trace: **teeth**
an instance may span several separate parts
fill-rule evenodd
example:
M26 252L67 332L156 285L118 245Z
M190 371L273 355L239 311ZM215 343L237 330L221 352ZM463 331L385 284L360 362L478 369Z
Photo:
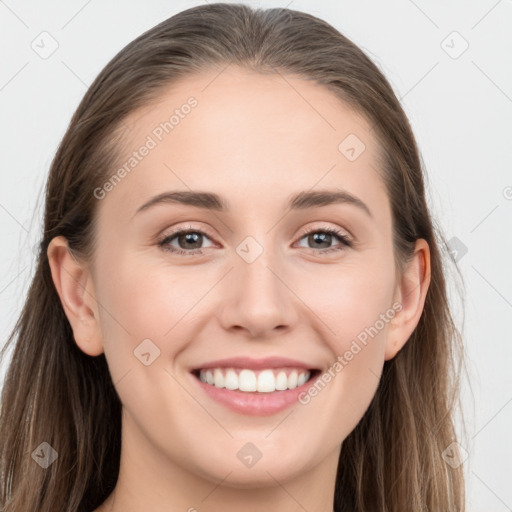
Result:
M275 382L275 386L276 390L284 390L288 389L288 380L285 372L284 371L280 371L277 375Z
M257 390L257 381L255 373L252 371L247 369L243 369L238 376L238 387L240 391L253 392Z
M288 378L288 387L291 389L293 389L297 387L297 384L298 376L296 371L293 371Z
M247 369L242 369L238 371L232 368L225 370L218 368L200 371L199 377L201 381L219 388L225 388L231 390L239 390L245 392L255 392L268 393L282 390L293 389L304 384L310 378L310 372L306 370L291 370L291 371L267 369L257 372Z
M224 386L224 377L220 369L219 370L218 368L214 370L214 383L215 387L219 388L223 388Z
M257 380L257 392L272 392L276 390L276 379L272 370L264 370L259 373ZM239 388L243 391L242 387Z
M299 387L305 383L307 379L306 375L304 373L300 373L302 374L299 374L297 383L297 387Z
M226 388L226 389L233 390L238 389L239 385L238 381L238 377L234 371L230 369L226 373L224 384Z

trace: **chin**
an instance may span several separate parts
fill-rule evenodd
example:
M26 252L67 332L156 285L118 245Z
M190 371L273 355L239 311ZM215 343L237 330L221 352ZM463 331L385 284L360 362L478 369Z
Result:
M222 481L223 487L227 487L239 489L247 489L265 487L270 485L275 486L277 482L282 483L290 479L298 476L302 471L306 471L304 467L298 467L297 462L284 460L282 457L278 459L275 455L264 460L264 456L260 459L251 467L247 467L237 459L234 463L224 460L222 464L216 464L212 461L214 467L204 468L203 466L203 471L207 471L209 480L216 482Z

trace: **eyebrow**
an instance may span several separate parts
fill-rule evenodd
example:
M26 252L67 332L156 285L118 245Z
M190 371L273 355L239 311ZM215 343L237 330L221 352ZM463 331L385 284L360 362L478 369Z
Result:
M136 214L159 204L181 204L186 205L223 212L231 211L230 205L224 198L214 193L194 191L173 191L162 193L152 198L137 209ZM346 191L341 189L333 190L304 191L291 196L288 201L287 206L290 210L302 210L310 208L327 206L334 204L349 204L355 206L363 211L373 219L373 215L367 205L360 199Z

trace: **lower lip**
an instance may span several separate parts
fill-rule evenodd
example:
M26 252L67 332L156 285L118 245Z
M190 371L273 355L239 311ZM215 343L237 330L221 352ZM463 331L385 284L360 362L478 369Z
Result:
M313 383L317 379L315 375L302 385L293 389L265 393L259 392L244 392L237 390L229 390L225 388L218 388L213 385L205 383L191 373L192 377L206 393L210 398L239 413L249 415L262 416L271 415L286 409L293 404L299 403L298 398L301 393L305 392Z

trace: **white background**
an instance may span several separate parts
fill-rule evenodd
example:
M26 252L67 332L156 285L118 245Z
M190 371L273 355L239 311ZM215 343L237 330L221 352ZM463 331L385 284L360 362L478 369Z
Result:
M511 254L512 186L512 1L506 0L427 2L422 0L370 1L245 2L256 7L288 7L305 11L326 20L366 51L390 80L412 123L428 173L428 201L448 240L456 236L468 251L459 261L466 287L465 323L462 328L462 308L457 314L467 350L470 387L463 385L464 408L468 429L467 439L460 442L470 454L464 465L467 476L468 512L512 511L512 427L512 342L510 335L512 304ZM40 237L43 198L42 191L52 157L74 111L90 83L113 55L138 35L175 13L201 3L188 1L118 2L110 1L26 2L0 1L0 43L1 53L0 98L2 117L0 143L0 220L1 232L0 309L0 344L4 343L20 311L32 272L34 259L33 246ZM57 51L44 60L30 46L46 30L58 43ZM451 296L456 300L455 285L450 281Z

